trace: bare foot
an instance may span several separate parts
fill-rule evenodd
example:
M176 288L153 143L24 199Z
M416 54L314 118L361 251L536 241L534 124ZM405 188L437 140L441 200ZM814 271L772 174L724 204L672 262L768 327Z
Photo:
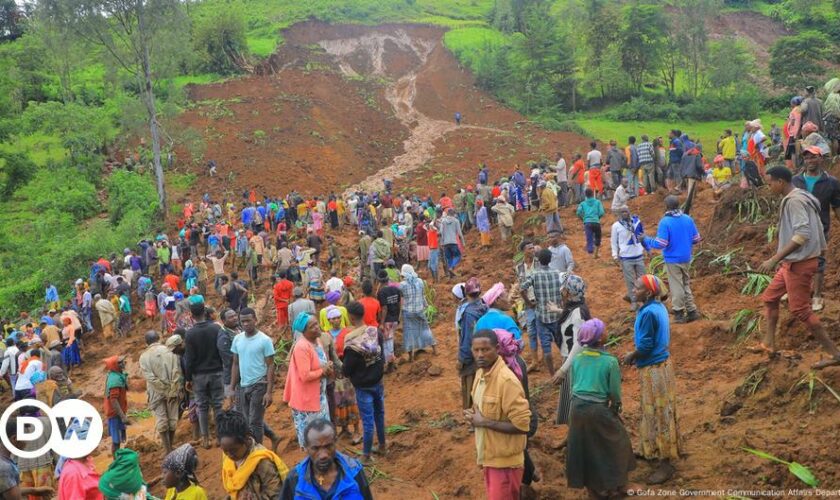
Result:
M746 350L753 353L760 354L764 353L768 355L771 359L777 357L779 353L776 349L769 347L762 342L758 342L753 345L747 347Z

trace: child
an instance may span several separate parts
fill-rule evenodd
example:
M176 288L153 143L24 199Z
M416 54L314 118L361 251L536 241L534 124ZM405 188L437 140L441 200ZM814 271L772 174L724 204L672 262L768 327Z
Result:
M576 215L583 220L586 238L586 251L592 255L594 250L594 257L598 259L601 242L601 219L605 213L602 202L594 197L594 191L586 188L585 193L586 199L577 207ZM593 168L590 172L597 169Z
M165 500L207 500L206 491L199 485L195 473L198 463L197 451L187 442L169 453L164 459L162 464L164 485L167 489Z

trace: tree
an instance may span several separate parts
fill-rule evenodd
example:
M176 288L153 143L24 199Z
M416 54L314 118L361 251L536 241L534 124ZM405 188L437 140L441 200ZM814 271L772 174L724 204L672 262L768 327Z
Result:
M11 41L20 37L23 33L23 23L25 16L21 9L14 0L0 0L0 41Z
M515 38L514 58L517 69L515 76L520 80L520 88L523 88L524 110L526 114L536 111L543 111L558 104L570 107L575 88L573 51L568 39L557 32L557 21L550 12L550 5L546 2L540 2L529 7L521 35Z
M706 81L708 88L723 89L746 79L752 79L755 69L755 58L746 43L739 39L729 37L721 40L715 40L709 43L709 62L706 74Z
M26 154L17 152L4 152L0 151L0 174L2 174L2 182L0 182L0 192L7 198L11 196L18 188L26 184L35 174L37 167Z
M66 4L64 9L53 8L54 16L64 16L60 20L73 28L77 36L103 48L120 67L137 80L147 109L152 146L154 168L157 182L157 190L161 211L166 212L166 196L163 167L161 161L160 133L154 91L153 58L166 58L166 51L184 50L183 43L163 45L164 41L172 41L172 33L188 33L188 19L183 15L179 0L40 0L40 6L44 7L60 2Z
M194 31L194 46L200 57L201 68L205 71L221 74L230 74L238 72L245 63L244 59L248 51L245 33L245 21L239 10L222 12L217 10L213 15L202 18L196 23Z
M604 23L619 20L619 14L608 7L606 0L586 0L584 4L586 19L583 29L585 43L589 51L586 66L594 69L593 79L599 90L602 99L607 97L607 87L609 83L606 79L605 70L606 63L605 59L610 47L616 40L615 31L611 29L604 29Z
M698 95L701 85L701 77L708 55L706 22L721 8L720 0L676 0L674 4L678 12L674 17L676 24L676 31L679 49L685 59L690 92L695 99Z
M826 71L821 62L830 55L831 45L829 40L824 34L814 31L806 31L792 36L780 37L773 45L770 52L769 72L775 87L794 89L800 89L819 81Z
M664 45L665 19L659 6L644 4L632 4L622 8L622 19L619 37L622 67L633 84L636 93L640 93L646 77L658 69L658 65Z

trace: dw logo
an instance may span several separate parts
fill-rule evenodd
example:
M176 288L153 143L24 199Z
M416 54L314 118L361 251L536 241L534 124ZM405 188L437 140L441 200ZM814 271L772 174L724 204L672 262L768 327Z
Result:
M14 446L5 432L0 432L0 439L5 447L15 455L22 458L34 459L51 450L60 456L77 459L87 456L97 448L103 436L103 422L97 410L87 402L77 399L63 400L51 408L44 403L35 399L24 399L15 402L6 409L0 418L0 430L4 430L8 421L17 409L24 407L34 407L39 409L41 413L49 418L52 430L48 443L36 450L21 450ZM46 430L41 420L31 416L18 416L16 422L17 440L21 442L33 441L41 437ZM68 436L61 436L60 428L68 428L75 418L83 429L87 429L87 436L82 440L78 432L71 431ZM64 425L59 427L59 419Z

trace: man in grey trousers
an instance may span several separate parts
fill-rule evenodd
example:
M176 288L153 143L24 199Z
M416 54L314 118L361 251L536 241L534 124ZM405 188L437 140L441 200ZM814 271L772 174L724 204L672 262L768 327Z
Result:
M637 216L632 216L630 210L626 206L616 211L617 220L612 226L610 240L613 260L620 266L627 289L624 299L630 302L632 310L636 310L640 304L635 303L634 284L637 279L646 273L644 257L645 253L649 253L644 241L644 227Z

